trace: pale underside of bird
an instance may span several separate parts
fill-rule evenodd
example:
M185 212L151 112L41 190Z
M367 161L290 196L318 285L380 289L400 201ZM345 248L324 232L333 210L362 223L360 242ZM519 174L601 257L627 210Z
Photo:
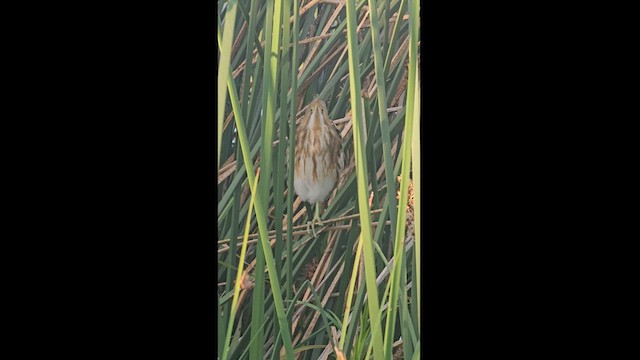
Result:
M303 119L297 127L295 137L294 180L294 190L300 196L302 200L315 205L315 216L308 226L316 237L315 224L322 225L319 206L327 199L338 183L342 171L345 165L345 158L342 146L342 139L337 129L329 117L326 104L317 97L308 106Z

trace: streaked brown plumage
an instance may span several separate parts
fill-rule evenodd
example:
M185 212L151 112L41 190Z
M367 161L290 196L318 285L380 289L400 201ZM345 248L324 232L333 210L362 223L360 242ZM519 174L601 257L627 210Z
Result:
M328 197L336 186L345 162L341 136L329 116L325 102L316 97L309 105L302 121L297 125L295 137L294 182L295 192L300 196L302 200L316 205L315 215L310 224L315 237L315 223L322 224L319 213L319 207Z

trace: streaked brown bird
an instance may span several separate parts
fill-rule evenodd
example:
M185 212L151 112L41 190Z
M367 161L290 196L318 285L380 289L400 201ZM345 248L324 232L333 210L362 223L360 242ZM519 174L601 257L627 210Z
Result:
M326 103L317 97L310 103L302 120L296 129L295 139L294 182L295 192L300 196L302 200L311 204L315 204L315 214L313 220L307 223L307 231L312 232L316 238L315 227L316 223L321 226L320 207L337 185L341 173L345 165L345 158L342 146L342 138L336 127L330 118L327 109Z

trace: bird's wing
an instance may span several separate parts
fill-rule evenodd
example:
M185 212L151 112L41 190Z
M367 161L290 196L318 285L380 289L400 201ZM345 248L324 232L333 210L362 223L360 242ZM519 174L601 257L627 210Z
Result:
M342 144L340 144L339 155L337 163L338 167L338 172L341 173L342 173L345 167L345 153L342 147Z

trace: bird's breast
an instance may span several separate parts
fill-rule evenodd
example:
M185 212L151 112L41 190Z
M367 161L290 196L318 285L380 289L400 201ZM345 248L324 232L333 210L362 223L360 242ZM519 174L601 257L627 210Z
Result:
M337 181L338 175L335 161L331 158L336 150L331 148L330 135L328 131L318 131L305 129L304 134L300 134L297 140L296 149L294 179L295 192L304 200L310 202L324 201L329 194L333 189Z
M294 184L296 193L305 201L313 203L325 200L333 189L337 181L338 176L335 165L332 165L328 158L322 154L317 154L310 156L304 156L297 160L294 177Z

